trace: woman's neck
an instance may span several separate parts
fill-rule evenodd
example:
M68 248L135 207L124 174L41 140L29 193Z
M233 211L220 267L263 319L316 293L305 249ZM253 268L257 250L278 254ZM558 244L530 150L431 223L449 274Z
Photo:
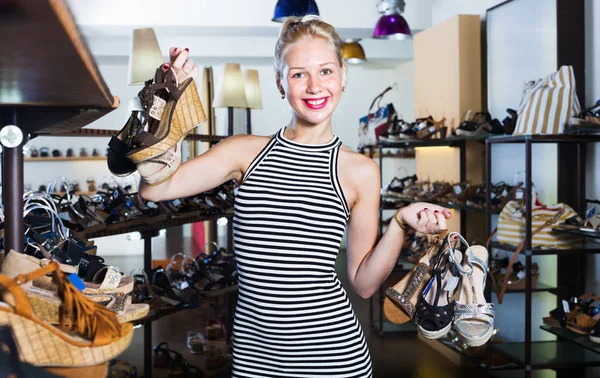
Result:
M284 137L295 142L305 144L324 144L328 142L333 138L333 134L331 126L331 120L329 119L320 124L309 124L305 122L302 122L293 117L290 123L286 128L284 133Z

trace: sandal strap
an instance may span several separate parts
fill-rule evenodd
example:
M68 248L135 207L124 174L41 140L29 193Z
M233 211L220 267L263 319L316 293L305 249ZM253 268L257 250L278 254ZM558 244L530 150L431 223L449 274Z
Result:
M468 304L466 305L457 303L455 310L455 322L462 320L475 319L483 321L493 326L494 316L495 318L494 303L476 304Z

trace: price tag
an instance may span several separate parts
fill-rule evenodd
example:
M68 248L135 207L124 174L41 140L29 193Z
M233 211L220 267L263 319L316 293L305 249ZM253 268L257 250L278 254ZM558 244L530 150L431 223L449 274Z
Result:
M519 279L521 279L525 278L526 274L524 270L523 271L519 271L516 275Z
M563 310L565 313L565 314L570 312L570 308L569 304L566 300L562 300Z
M149 116L155 119L160 121L162 116L162 114L166 105L166 101L161 98L157 96L154 96L152 105L148 112Z
M454 186L454 192L458 195L462 193L462 189L460 185L459 186L458 184Z
M459 282L459 277L453 276L451 276L451 277L447 283L444 288L444 290L449 292L452 293L456 288Z
M516 199L519 200L523 199L523 191L517 191L516 195Z

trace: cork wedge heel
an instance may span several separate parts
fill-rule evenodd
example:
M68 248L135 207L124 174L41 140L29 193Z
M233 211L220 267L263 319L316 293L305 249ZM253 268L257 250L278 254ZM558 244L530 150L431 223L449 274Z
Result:
M105 308L84 297L59 270L59 266L55 261L47 266L25 275L19 275L14 280L0 274L0 287L2 294L2 302L0 302L0 326L11 326L15 340L19 348L19 356L21 360L38 366L90 366L107 362L122 353L130 344L133 333L133 327L130 323L119 324L114 314ZM62 301L59 326L55 327L42 321L36 317L25 292L21 289L20 284L50 274L54 274Z
M141 146L130 151L127 155L131 162L135 164L155 158L167 152L196 127L205 122L207 118L201 103L195 82L193 78L188 78L179 83L175 71L171 68L166 73L163 83L156 84L149 87L151 91L164 89L168 91L170 95L168 100L163 104L156 97L155 101L160 103L160 110L156 111L160 119L154 130L141 132L136 139L136 144Z

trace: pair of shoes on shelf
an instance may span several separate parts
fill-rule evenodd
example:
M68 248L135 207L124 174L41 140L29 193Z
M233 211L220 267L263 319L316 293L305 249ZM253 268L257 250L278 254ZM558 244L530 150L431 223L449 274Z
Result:
M184 359L182 354L169 348L168 344L165 341L153 347L154 354L153 363L153 368L164 368L168 369L168 377L171 378L179 377L194 378L200 378L204 377L204 372L200 369L192 365L186 360Z
M580 335L588 335L593 342L599 342L600 330L600 298L589 292L578 297L571 298L569 302L563 300L563 305L551 311L548 317L543 318L544 324L558 328L565 328ZM568 312L565 311L568 305Z
M139 94L141 100L148 131L142 130L145 125L140 118L139 109L134 112L124 127L109 143L108 164L112 172L121 175L128 175L135 171L136 166L147 185L157 185L169 179L177 170L181 164L181 147L184 137L196 127L207 120L197 90L194 79L187 77L180 81L180 74L171 66L167 72L163 73L161 69L157 69L154 80L148 82Z
M407 176L403 178L394 177L385 190L385 194L389 196L397 196L401 195L408 186L415 184L418 180L416 175L410 175L412 176Z
M494 331L494 304L486 302L484 295L485 281L488 270L488 251L482 246L470 246L459 233L442 233L409 274L396 285L386 290L387 297L384 302L384 313L392 323L401 324L415 317L421 334L426 338L433 339L444 337L453 325L468 346L482 346L490 339ZM464 257L452 240L461 240L466 248Z

